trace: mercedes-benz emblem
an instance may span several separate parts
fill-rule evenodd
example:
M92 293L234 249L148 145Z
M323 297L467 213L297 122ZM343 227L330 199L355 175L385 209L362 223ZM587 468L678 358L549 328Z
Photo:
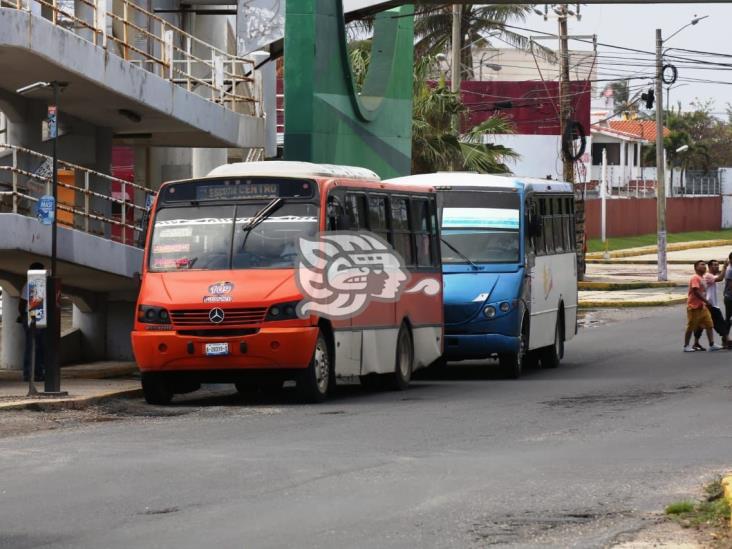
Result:
M212 308L209 313L209 318L210 322L215 324L219 324L224 321L225 316L224 311L220 308Z

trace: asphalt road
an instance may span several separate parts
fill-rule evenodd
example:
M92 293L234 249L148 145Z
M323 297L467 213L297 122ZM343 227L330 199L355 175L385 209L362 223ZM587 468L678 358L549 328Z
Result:
M447 377L422 379L406 392L368 393L356 387L342 387L336 399L324 405L296 405L288 394L271 402L244 402L226 391L194 395L164 411L135 401L111 402L91 421L61 429L0 440L0 548L43 547L105 548L154 547L210 548L479 547L504 544L517 547L603 547L644 526L667 504L697 493L700 485L732 464L732 353L681 353L682 308L629 314L625 320L584 329L568 347L566 360L558 370L533 370L519 381L497 380L475 366L453 368Z

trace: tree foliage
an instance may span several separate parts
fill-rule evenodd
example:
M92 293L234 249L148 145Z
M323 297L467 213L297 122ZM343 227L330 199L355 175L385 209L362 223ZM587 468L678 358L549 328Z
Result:
M419 59L415 65L414 84L412 138L412 173L426 173L439 171L460 170L475 171L481 173L505 173L510 171L505 164L505 160L519 156L511 149L494 143L483 143L485 135L508 134L513 132L513 124L505 117L498 115L493 116L461 135L453 125L455 119L462 121L469 111L457 93L450 92L443 79L435 83L427 80L430 68L436 61L430 56Z
M501 4L475 5L464 3L461 7L461 74L463 79L474 79L472 47L485 47L491 45L489 33L496 33L503 42L525 51L532 47L528 38L505 27L509 20L523 21L532 10L533 5ZM422 11L415 17L415 35L417 39L415 46L416 57L431 56L445 51L450 45L452 33L452 6L444 5ZM542 57L556 59L555 55L551 50L535 45L534 47Z

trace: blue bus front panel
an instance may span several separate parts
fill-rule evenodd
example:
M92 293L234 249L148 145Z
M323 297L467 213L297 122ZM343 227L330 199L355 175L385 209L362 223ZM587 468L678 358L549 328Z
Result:
M444 273L445 345L445 357L449 360L459 360L487 358L499 353L509 353L518 351L520 338L521 319L525 310L524 295L525 271L523 267L517 266L509 272L491 272L483 267L478 272L465 265L445 266ZM503 264L502 269L511 268Z

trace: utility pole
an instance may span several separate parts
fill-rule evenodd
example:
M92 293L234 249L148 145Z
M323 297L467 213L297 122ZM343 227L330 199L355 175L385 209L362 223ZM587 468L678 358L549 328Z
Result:
M658 281L668 281L667 264L666 198L664 146L664 138L663 133L664 123L663 100L663 83L662 78L663 68L662 55L663 41L661 29L656 29L656 80L655 84L656 128L656 169L657 223L657 249Z
M567 125L572 116L570 94L569 56L568 39L568 6L564 4L560 6L559 23L560 76L560 81L559 85L560 91L560 138L563 139ZM562 156L563 166L563 178L565 182L574 183L574 161L563 154Z
M560 142L564 143L564 138L567 126L572 119L571 93L569 67L568 22L569 9L567 4L562 4L558 6L559 42L559 59L560 63L559 86L560 97L559 102ZM575 193L575 235L577 259L577 274L578 280L583 280L585 269L585 214L584 193ZM564 153L564 146L562 149L563 180L571 184L575 184L574 160Z
M461 35L461 14L462 8L460 4L454 4L452 7L452 43L451 82L451 91L460 95L461 79L461 48L462 44ZM453 125L456 132L460 132L458 115L453 116Z

